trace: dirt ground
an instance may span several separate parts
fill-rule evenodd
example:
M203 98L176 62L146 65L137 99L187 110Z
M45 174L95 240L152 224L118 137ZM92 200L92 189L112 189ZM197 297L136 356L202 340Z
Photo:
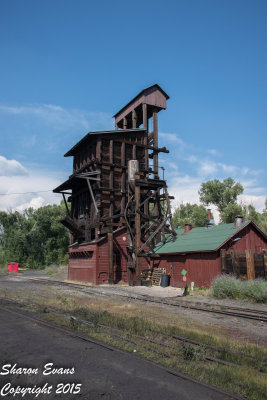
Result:
M89 343L32 321L6 311L1 307L0 311L1 329L1 336L6 339L0 341L0 369L8 363L12 365L16 364L16 368L31 368L39 371L33 375L18 375L14 374L2 377L1 387L10 384L14 387L34 387L32 386L42 387L46 384L51 388L50 394L42 394L37 398L41 400L62 398L66 400L80 399L93 400L103 399L110 400L141 400L145 399L162 400L230 400L232 396L221 394L192 381L186 380L169 373L165 370L151 362L142 359L135 355L120 351L115 351L93 343ZM73 369L74 373L70 375L66 374L52 374L44 376L43 372L47 363L53 363L54 368ZM67 391L56 395L56 390L62 382L67 390L70 385L76 384L80 385L80 393L74 395ZM36 395L26 395L25 399L34 399ZM4 398L14 398L11 394Z
M179 316L186 320L188 324L197 325L206 330L217 328L228 337L248 341L262 345L267 346L267 322L244 319L240 318L188 309L180 307L175 307L155 303L141 302L134 297L142 295L149 296L156 298L170 298L172 301L177 300L178 304L189 304L193 302L205 303L234 306L267 311L266 305L244 302L233 300L218 300L213 298L200 296L194 293L186 297L182 297L183 289L168 287L169 288L153 287L133 287L117 285L88 286L88 294L84 286L80 292L78 289L64 286L59 286L55 288L54 284L51 290L56 291L57 295L67 298L69 296L79 298L84 300L98 297L108 302L108 298L121 302L123 307L129 307L129 303L136 308L140 307L140 310L153 310L154 315L156 310L171 316ZM36 282L30 280L27 278L44 277L53 280L58 278L58 276L48 276L42 272L38 271L23 271L18 275L2 275L0 278L0 295L1 297L5 289L12 292L21 291L26 291L32 294L32 297L42 295L41 285ZM125 301L121 300L125 297Z

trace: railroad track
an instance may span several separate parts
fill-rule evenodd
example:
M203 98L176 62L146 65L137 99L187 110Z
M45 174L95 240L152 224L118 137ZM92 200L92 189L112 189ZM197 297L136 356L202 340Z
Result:
M247 319L259 321L263 323L267 323L267 312L262 310L255 310L248 308L237 307L233 306L230 307L214 304L205 303L182 300L176 298L175 301L173 299L165 300L144 295L130 295L127 293L124 294L120 293L108 293L100 289L81 284L77 284L49 279L41 278L28 278L28 277L24 279L39 282L44 284L65 286L75 288L81 290L86 293L96 294L95 295L108 297L113 296L121 297L149 303L154 303L167 306L174 307L178 307L196 311L213 313L222 315L227 316Z
M132 335L131 338L122 336L122 330L101 324L95 324L91 322L76 318L69 314L64 314L60 313L60 315L70 319L73 319L80 324L109 331L109 336L116 340L138 346L143 342L146 349L158 355L160 359L176 357L178 353L177 346L166 343L139 335ZM27 319L36 323L60 332L78 339L92 343L112 351L123 353L130 353L116 347L87 336L83 333L76 331L77 327L75 328L73 324L71 329L66 328L36 317L32 315L27 315L25 312L7 308L1 305L0 310L14 314L19 317ZM199 385L224 395L229 399L242 400L242 398L237 395L233 394L184 374L176 370L168 368L154 361L146 360L149 363L155 364L161 369L172 375L198 384ZM195 353L207 361L215 363L214 362L230 367L240 367L239 365L204 354ZM181 341L188 342L188 339L173 336L173 338ZM202 343L194 341L194 345L203 346ZM162 350L157 349L152 345L160 346ZM261 372L255 370L255 373L262 374ZM18 303L11 300L11 303ZM56 310L52 310L51 311L56 312Z

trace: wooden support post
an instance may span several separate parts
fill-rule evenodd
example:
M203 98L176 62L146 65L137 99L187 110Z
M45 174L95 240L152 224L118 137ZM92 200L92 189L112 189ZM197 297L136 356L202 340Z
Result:
M133 110L132 113L132 128L136 128L137 126L137 119L136 110Z
M143 128L147 130L148 133L148 124L147 109L147 104L144 103L142 106L143 116Z
M71 246L74 242L74 238L72 233L70 233L70 238L69 243Z
M148 143L148 121L147 108L147 104L144 103L142 106L143 118L143 128L147 130L146 131L144 139L144 145L146 146ZM145 148L145 170L148 170L149 166L148 150L149 149ZM149 213L149 205L147 202L144 207L144 211L146 215L147 214ZM149 175L148 176L149 178Z
M165 188L165 195L167 207L168 216L169 215L171 216L170 218L170 222L169 220L173 234L173 240L175 240L177 235L175 229L172 217L171 212L171 205L169 196L167 188L167 185Z
M114 172L112 166L110 170L109 181L109 188L112 189L114 188ZM113 140L110 140L109 147L109 149L110 163L113 164ZM109 216L112 216L114 212L114 199L113 196L110 203L109 212Z
M96 157L100 162L101 158L101 141L100 136L97 140L96 149Z
M123 118L123 129L127 129L127 119L125 118Z
M236 251L232 250L231 253L232 263L233 269L233 273L238 279L240 275L240 271L239 264L238 255Z
M255 270L254 257L254 253L250 250L245 250L246 257L247 271L247 276L248 280L251 280L255 279Z
M135 231L136 231L135 236L135 240L136 268L136 280L140 280L140 272L141 274L140 267L140 258L136 256L141 246L141 219L140 214L136 211L139 209L140 205L140 186L135 185Z
M134 143L133 148L132 156L133 154L133 160L136 160L136 146Z
M146 131L144 138L144 145L147 146L148 144L148 127L149 129L148 123L147 106L148 105L144 103L142 106L143 118L143 128L147 130ZM145 170L148 170L149 166L149 159L148 148L145 148ZM147 216L149 213L149 204L147 201L144 205L144 212ZM149 174L147 174L147 178L149 178Z
M263 250L263 261L264 275L266 281L267 279L267 250Z
M125 169L122 170L121 185L122 196L121 205L121 211L122 215L125 211L126 201L126 173ZM122 142L121 147L121 164L124 168L125 164L125 142Z
M226 265L226 251L225 249L221 249L220 253L221 261L221 273L224 274L225 274L227 270Z
M65 196L65 195L66 194L62 193L64 201L64 202L68 216L71 217L69 209L67 203Z
M114 274L112 273L114 272L113 269L113 233L108 233L108 280L109 284L112 284L114 280L113 277Z
M158 147L158 113L157 109L154 109L153 114L153 145L154 147ZM158 154L156 151L153 156L153 162L154 178L155 180L158 176Z

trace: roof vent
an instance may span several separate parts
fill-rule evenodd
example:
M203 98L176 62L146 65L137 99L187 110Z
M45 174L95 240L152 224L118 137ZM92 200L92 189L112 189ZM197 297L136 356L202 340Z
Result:
M190 223L186 223L185 225L185 229L183 233L183 234L187 234L190 230L191 232L192 226Z
M240 227L243 223L243 216L241 215L237 215L235 218L235 227Z

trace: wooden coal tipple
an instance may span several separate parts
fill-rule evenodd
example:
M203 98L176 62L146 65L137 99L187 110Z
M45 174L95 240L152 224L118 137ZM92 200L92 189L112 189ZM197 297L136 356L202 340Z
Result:
M153 247L158 241L163 240L166 234L172 233L175 239L176 234L172 221L169 196L166 181L159 178L158 154L161 152L168 153L167 148L158 148L158 112L166 107L166 101L169 97L158 85L154 85L141 92L115 115L115 131L90 132L68 151L65 156L73 156L73 172L69 179L56 188L54 192L62 194L65 202L67 213L66 217L61 221L71 232L71 241L69 251L71 256L73 248L78 255L77 247L83 248L87 244L100 243L102 238L107 238L108 252L108 282L114 282L114 233L121 229L123 233L127 230L127 239L124 244L127 256L128 282L139 281L142 267L141 258L153 255ZM149 119L152 119L152 128L149 132ZM69 268L73 258L69 257Z

